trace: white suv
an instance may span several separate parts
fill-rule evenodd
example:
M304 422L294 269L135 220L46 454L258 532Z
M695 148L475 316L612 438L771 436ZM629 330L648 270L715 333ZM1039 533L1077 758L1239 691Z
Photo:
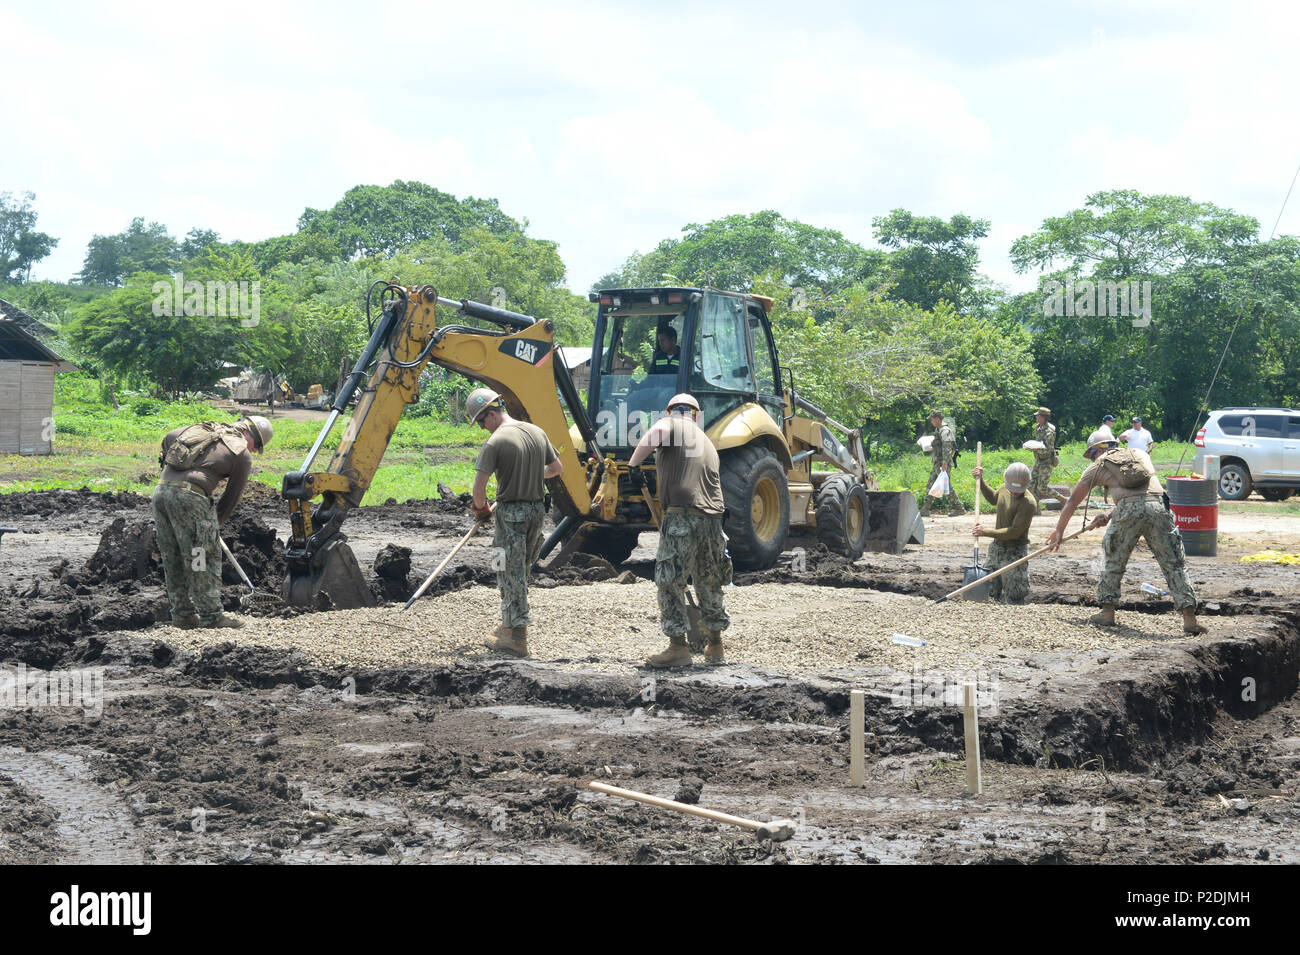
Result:
M1198 449L1193 466L1197 472L1204 473L1205 455L1218 455L1220 461L1219 496L1227 500L1244 500L1256 488L1265 499L1272 501L1286 500L1300 485L1300 411L1287 408L1234 407L1213 411L1194 441Z

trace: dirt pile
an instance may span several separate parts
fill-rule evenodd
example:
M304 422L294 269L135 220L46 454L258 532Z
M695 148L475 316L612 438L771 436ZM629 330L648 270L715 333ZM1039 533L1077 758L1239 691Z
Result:
M40 491L17 494L0 494L0 519L12 519L46 517L109 510L149 508L149 498L129 491L117 492L96 492L84 487L78 490L58 490Z
M389 543L376 556L373 567L376 576L375 583L379 599L395 602L407 600L419 584L411 580L411 548Z

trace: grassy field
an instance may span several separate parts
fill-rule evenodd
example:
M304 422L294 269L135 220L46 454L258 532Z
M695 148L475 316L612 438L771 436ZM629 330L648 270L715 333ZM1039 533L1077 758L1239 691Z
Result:
M869 468L879 483L882 490L910 490L917 494L919 502L925 493L932 465L931 459L919 451L888 462L868 462ZM1089 463L1083 456L1085 442L1073 442L1059 448L1060 463L1052 473L1051 484L1073 486ZM1175 473L1181 457L1186 453L1181 473L1190 475L1193 450L1182 442L1158 442L1151 451L1152 459L1162 479ZM995 489L1001 485L1003 471L1016 460L1033 467L1033 452L1022 450L991 450L985 447L983 455L986 482ZM975 481L971 474L976 458L974 449L962 450L951 475L957 495L967 509L974 506ZM937 504L937 509L947 504Z
M167 431L202 420L236 420L236 415L205 404L135 399L117 408L85 396L85 387L56 393L54 454L47 456L0 455L0 493L83 487L105 491L129 490L147 494L157 481L159 442ZM399 501L437 496L436 485L440 480L457 492L469 491L473 480L473 464L484 433L473 426L447 424L426 417L401 420L366 498L374 504L392 498ZM323 423L276 417L274 441L264 454L254 456L253 479L279 490L283 473L298 469ZM324 467L346 424L346 418L338 423L317 460L317 467Z
M55 453L48 456L0 455L0 493L66 488L149 493L158 478L158 443L167 431L202 420L236 420L237 415L206 404L139 398L124 400L117 409L105 401L92 381L79 374L59 376L55 406ZM458 493L470 490L474 475L473 464L485 434L474 426L445 424L427 416L401 420L365 500L369 503L435 497L438 481ZM265 454L255 455L253 479L279 490L283 473L299 469L324 420L295 420L276 416L274 441ZM883 490L912 490L920 498L925 492L932 461L918 451L891 461L869 461L869 466ZM1181 473L1189 474L1193 451L1181 442L1156 443L1151 456L1162 476L1172 475L1186 452ZM1051 482L1073 485L1086 466L1082 441L1064 445ZM1014 460L1032 465L1031 451L985 449L984 463L991 486L999 486L1004 469ZM957 494L967 508L974 507L975 482L970 473L976 462L973 448L962 452L953 475ZM1275 514L1300 515L1299 496L1286 502L1266 504L1257 498L1241 503L1220 502L1224 513L1256 512L1262 505ZM347 421L339 421L315 465L324 468Z

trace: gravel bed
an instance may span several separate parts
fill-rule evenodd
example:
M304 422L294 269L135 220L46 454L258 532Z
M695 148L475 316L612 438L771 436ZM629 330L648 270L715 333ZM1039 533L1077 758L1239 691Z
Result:
M1176 614L1120 613L1121 628L1107 631L1085 623L1095 608L1040 605L1013 607L956 601L937 604L927 599L875 591L822 588L798 584L756 584L725 591L733 623L724 636L729 660L777 673L806 674L889 667L971 668L1023 660L1038 653L1135 650L1185 639ZM417 602L409 612L396 605L374 609L315 613L287 619L246 617L242 630L181 630L158 624L147 635L193 651L228 642L302 651L314 664L333 667L376 667L499 660L479 643L499 621L499 596L494 588L476 586ZM654 585L643 582L531 590L531 658L568 669L624 673L667 645L659 630ZM927 641L921 648L896 645L890 638L897 632ZM1222 624L1210 617L1211 638Z

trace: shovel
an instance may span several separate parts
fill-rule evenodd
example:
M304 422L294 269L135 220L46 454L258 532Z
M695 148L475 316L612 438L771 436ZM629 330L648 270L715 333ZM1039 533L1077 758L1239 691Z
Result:
M231 563L244 583L249 587L250 592L241 599L241 606L246 609L251 605L253 598L256 594L256 589L238 561L223 539L219 537L218 539L222 550L225 556Z
M989 572L980 565L980 552L979 539L976 537L973 552L973 566L963 568L963 586L975 584L984 578ZM988 583L981 586L976 586L967 591L970 595L968 599L977 600L987 599L989 592ZM980 487L982 477L976 482L975 501L975 523L979 525L981 504L983 496ZM982 469L982 442L977 442L977 468Z
M486 519L481 520L475 519L472 525L465 535L452 549L448 554L427 577L416 591L404 605L403 610L409 610L416 600L420 598L446 566L482 525L486 524ZM494 512L496 505L494 501L491 507Z

